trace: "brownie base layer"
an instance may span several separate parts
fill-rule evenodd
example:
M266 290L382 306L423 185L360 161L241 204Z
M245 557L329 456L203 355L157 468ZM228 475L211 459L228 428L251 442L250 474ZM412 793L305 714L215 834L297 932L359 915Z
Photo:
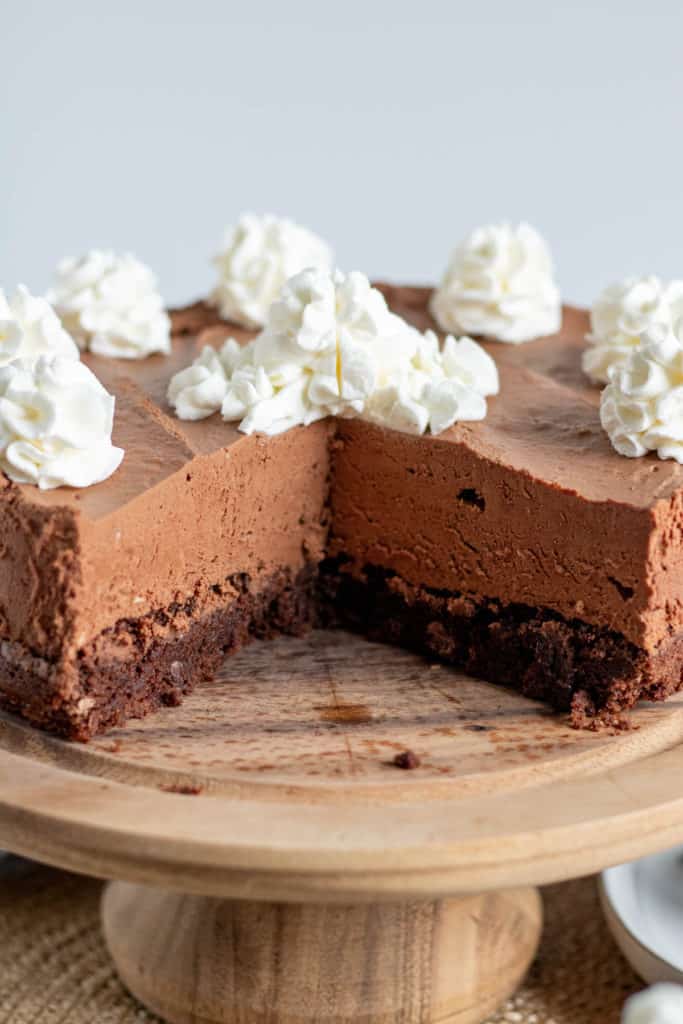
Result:
M365 566L361 573L351 573L342 559L321 566L322 617L327 625L339 625L362 633L371 639L407 648L451 664L478 678L510 687L561 710L570 711L572 725L582 728L627 727L621 713L641 699L664 700L683 685L683 637L675 637L652 656L618 634L577 620L568 621L547 609L515 605L412 586L396 575L375 566Z
M238 594L224 607L201 616L196 610L196 597L137 619L124 619L98 637L95 642L79 652L72 676L8 643L0 645L0 707L22 716L33 724L61 736L82 741L133 718L143 716L161 706L176 706L198 681L213 676L224 659L254 639L269 639L281 634L302 634L314 624L316 612L316 566L307 566L294 577L284 569L255 590L246 574L229 579L230 590Z
M85 740L135 717L141 717L163 705L177 705L199 680L214 676L223 659L255 639L302 633L315 625L350 628L371 639L411 649L460 668L473 676L510 687L561 710L569 711L575 727L624 727L623 713L640 699L663 700L682 686L683 637L675 637L651 655L617 634L577 620L568 621L548 610L415 587L389 571L372 566L350 572L350 564L338 558L307 566L294 576L284 569L256 588L245 574L229 579L230 603L201 615L196 597L140 618L121 620L81 651L69 673L7 642L0 644L0 707L24 717L33 724L69 739Z

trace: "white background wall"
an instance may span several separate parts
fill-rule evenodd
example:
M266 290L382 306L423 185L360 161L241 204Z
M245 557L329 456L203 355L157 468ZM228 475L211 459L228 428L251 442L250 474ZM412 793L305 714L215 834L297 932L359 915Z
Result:
M587 302L607 280L630 271L683 275L683 2L556 3L530 0L480 2L273 0L115 0L0 0L0 285L10 290L18 280L43 290L58 258L98 245L132 250L156 268L169 301L179 301L206 290L213 278L208 262L227 224L245 208L287 213L332 240L341 266L395 279L429 281L439 275L451 247L472 225L500 218L527 218L549 237L566 297Z

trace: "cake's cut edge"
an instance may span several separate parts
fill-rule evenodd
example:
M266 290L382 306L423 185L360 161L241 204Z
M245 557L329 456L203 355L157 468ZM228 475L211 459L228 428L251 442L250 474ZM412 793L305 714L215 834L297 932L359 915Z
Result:
M65 738L83 741L132 719L141 717L162 706L176 706L197 682L213 676L224 658L236 652L254 639L269 639L281 634L300 635L316 624L316 564L307 564L296 574L284 568L253 590L248 575L232 581L238 593L227 605L203 614L197 612L194 598L137 618L122 619L78 652L75 666L62 667L30 654L19 644L3 643L0 647L0 673L3 679L0 708L19 715L34 725Z
M642 699L662 701L683 687L683 634L672 638L651 655L616 632L575 619L569 620L546 608L511 604L412 585L395 573L373 565L354 568L342 558L330 559L321 568L322 619L325 623L355 630L375 641L397 645L450 664L475 677L513 689L561 711L569 711L571 724L580 728L624 728L623 713Z
M163 706L175 706L201 680L213 677L223 660L255 639L269 639L282 634L299 635L316 626L348 628L375 640L410 649L492 683L505 686L569 714L573 727L624 729L624 713L639 700L662 701L682 687L683 636L674 637L651 655L620 635L579 620L566 620L553 611L413 586L391 571L373 565L353 570L344 557L309 563L296 574L285 568L254 590L248 577L231 581L237 593L228 605L197 614L195 598L138 618L122 619L79 652L74 672L30 654L21 644L5 642L0 646L0 672L3 678L0 706L45 730L65 738L83 741Z

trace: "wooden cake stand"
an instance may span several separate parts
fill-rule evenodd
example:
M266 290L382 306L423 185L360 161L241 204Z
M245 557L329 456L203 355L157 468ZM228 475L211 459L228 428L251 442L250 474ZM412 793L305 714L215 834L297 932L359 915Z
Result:
M83 746L54 740L5 715L0 721L0 846L62 867L113 880L102 899L105 937L122 978L139 1000L174 1024L297 1024L305 1022L477 1022L515 989L534 955L542 924L537 884L583 875L683 841L683 700L638 709L633 730L613 735L572 731L564 718L529 700L414 656L339 632L317 634L255 645L227 661L219 679L198 689L180 708L165 710ZM404 771L392 764L395 755L409 748L421 758L419 768Z

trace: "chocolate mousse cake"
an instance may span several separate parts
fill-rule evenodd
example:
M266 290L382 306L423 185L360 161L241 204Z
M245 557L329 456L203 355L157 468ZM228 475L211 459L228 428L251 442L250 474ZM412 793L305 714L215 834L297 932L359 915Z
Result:
M83 357L118 402L113 441L127 450L122 466L110 479L83 490L43 490L1 479L2 546L0 553L0 705L43 728L80 740L165 704L176 704L191 687L252 638L299 632L316 624L348 626L378 640L409 647L572 712L575 724L616 715L639 699L661 699L680 687L683 661L683 467L656 459L626 460L615 453L598 420L599 395L580 371L588 315L565 307L560 333L519 346L484 343L500 367L501 389L483 421L457 424L437 436L410 436L358 419L326 419L273 436L241 434L217 415L194 423L173 418L165 397L169 378L207 345L228 336L247 341L254 333L225 323L207 303L172 312L172 353L125 364L90 353ZM380 286L392 310L422 329L433 328L427 288Z

